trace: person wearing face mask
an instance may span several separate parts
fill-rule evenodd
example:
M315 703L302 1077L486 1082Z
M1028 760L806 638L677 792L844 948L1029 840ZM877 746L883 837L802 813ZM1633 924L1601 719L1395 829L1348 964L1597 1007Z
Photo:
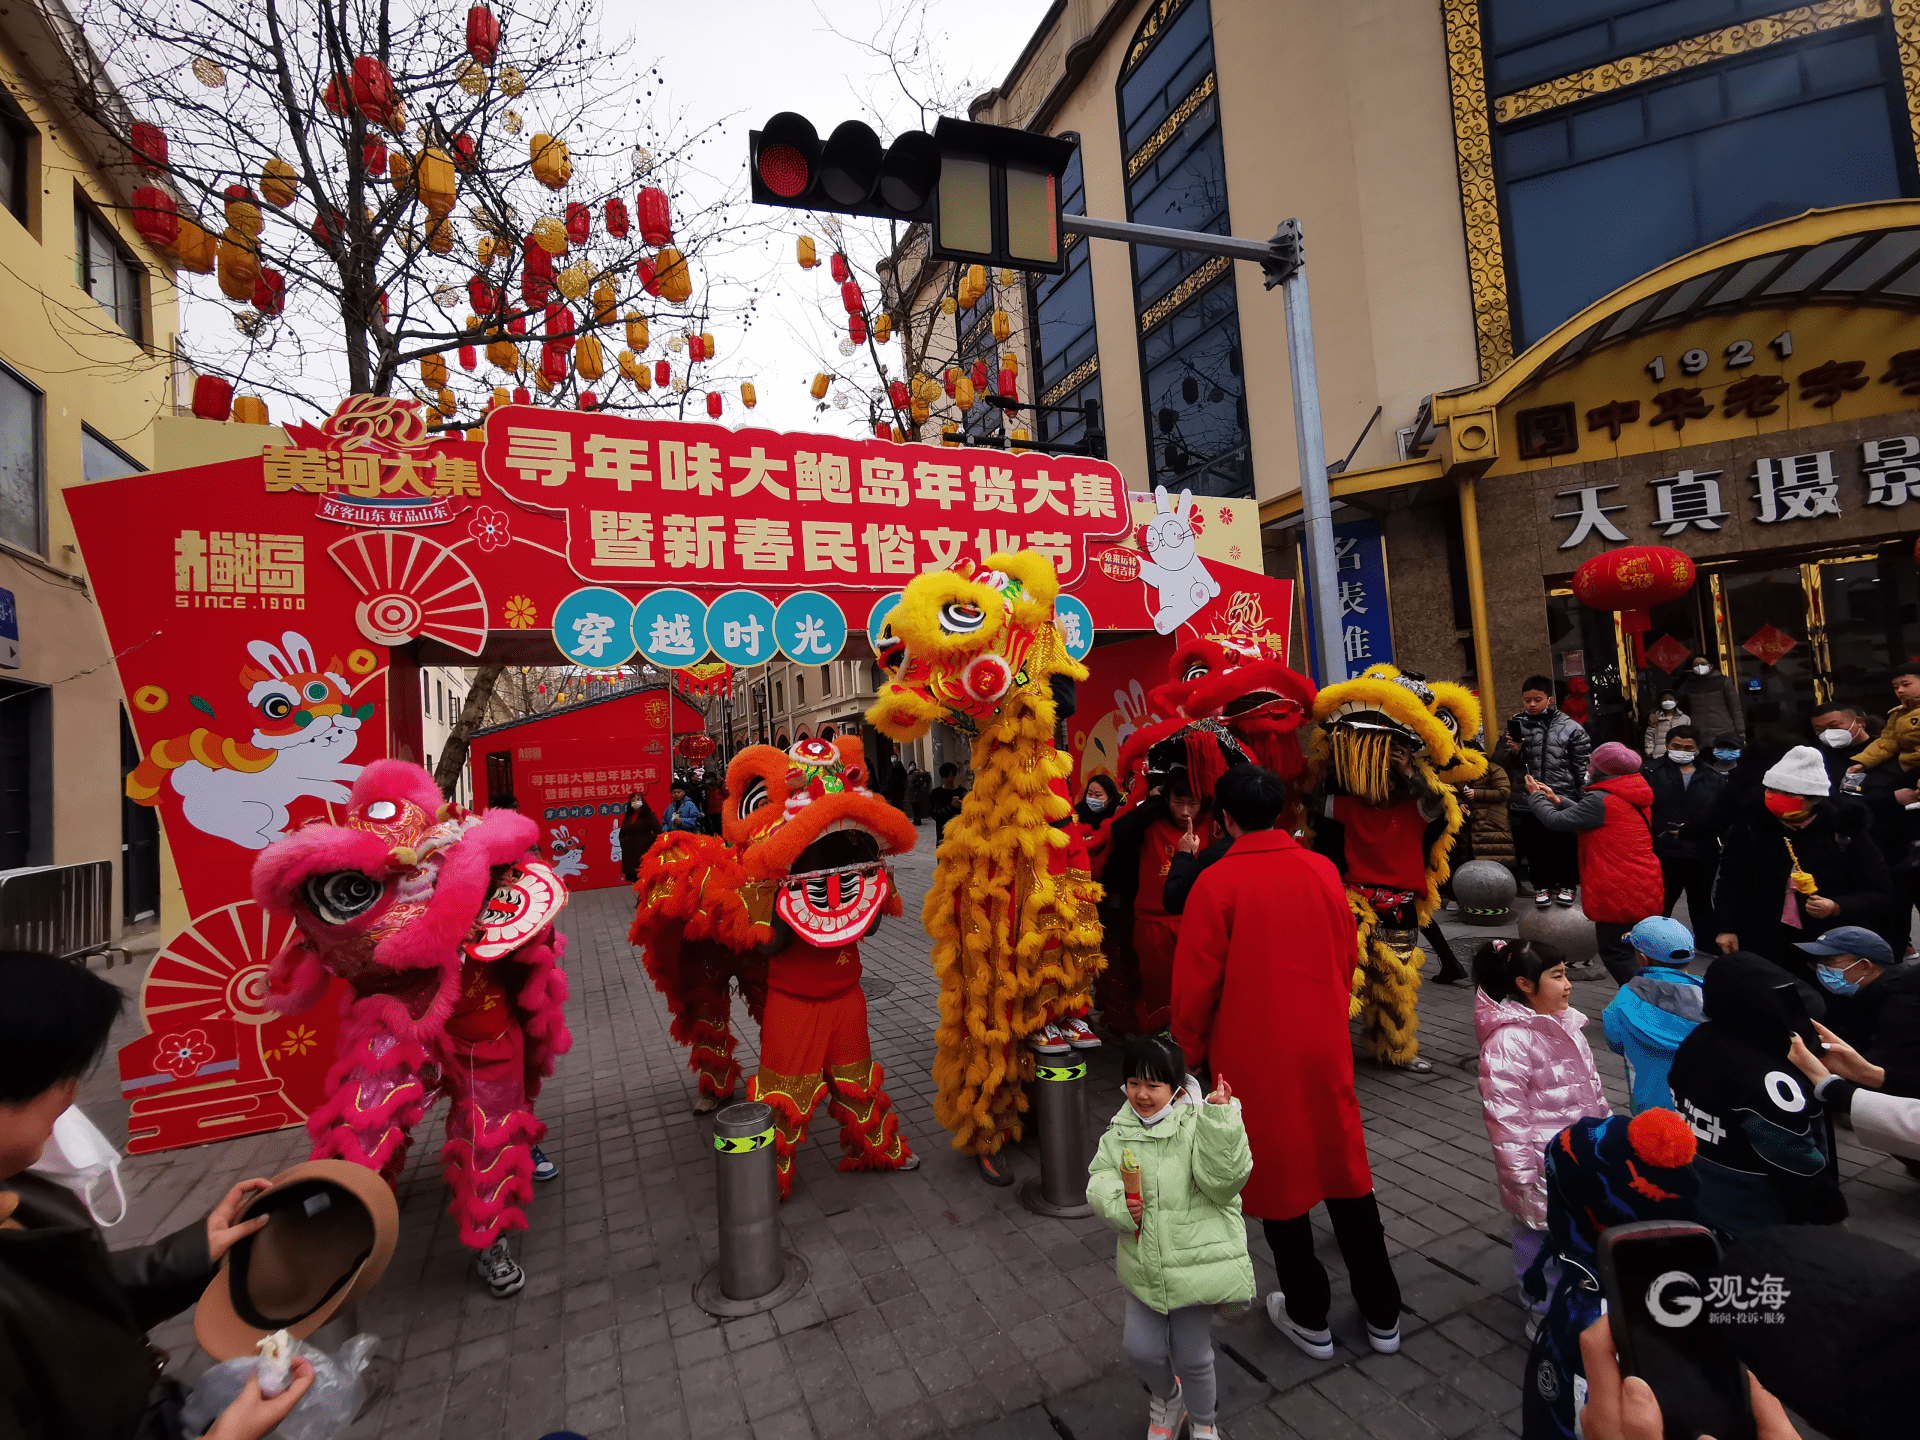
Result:
M1660 691L1658 700L1645 730L1643 751L1648 759L1657 759L1665 754L1670 732L1674 727L1691 725L1691 718L1681 706L1674 689Z
M1901 966L1883 937L1860 926L1837 926L1813 941L1801 942L1795 947L1813 957L1817 982L1832 996L1825 1022L1870 1062L1887 1072L1877 1088L1890 1095L1920 1097L1920 966Z
M1860 768L1852 758L1852 754L1871 739L1860 712L1855 707L1830 703L1812 716L1811 727L1837 794L1842 788L1844 779L1848 772ZM1848 792L1857 794L1860 782L1856 781L1854 790Z
M1760 797L1743 800L1726 834L1713 899L1717 946L1722 952L1747 951L1786 967L1805 983L1814 983L1812 967L1796 943L1816 938L1837 925L1863 926L1904 947L1906 903L1898 896L1881 852L1871 837L1869 812L1855 800L1830 796L1831 784L1822 755L1810 746L1796 746L1764 773Z
M1651 818L1654 853L1660 864L1664 887L1663 915L1671 915L1679 896L1686 895L1690 923L1701 935L1714 935L1711 900L1719 853L1719 839L1704 824L1726 786L1725 775L1701 762L1699 732L1692 725L1680 725L1668 731L1666 755L1648 762L1642 769L1654 796Z
M1679 708L1690 717L1690 721L1702 735L1717 735L1725 731L1742 736L1745 728L1736 684L1732 678L1720 672L1706 656L1697 654L1690 657L1673 687Z
M1730 772L1744 754L1740 738L1730 731L1724 731L1713 736L1709 744L1709 763L1722 774Z

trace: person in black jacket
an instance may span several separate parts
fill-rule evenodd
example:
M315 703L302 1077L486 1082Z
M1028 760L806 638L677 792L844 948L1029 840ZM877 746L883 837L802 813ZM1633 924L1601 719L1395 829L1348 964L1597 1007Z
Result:
M235 1185L208 1217L149 1246L110 1252L77 1195L28 1169L40 1159L59 1115L71 1104L80 1079L104 1049L122 1001L119 991L97 975L51 956L11 952L0 958L0 1188L0 1418L0 1433L38 1440L179 1440L184 1393L177 1381L158 1373L166 1359L146 1340L146 1329L193 1306L213 1278L219 1261L235 1242L266 1224L266 1216L236 1225L235 1218L264 1178ZM294 1383L279 1398L265 1400L254 1379L206 1433L205 1440L254 1440L273 1431L313 1383L312 1366L296 1359Z
M1687 898L1691 928L1699 935L1714 935L1712 893L1719 860L1720 841L1703 824L1726 785L1725 776L1701 760L1699 733L1690 725L1679 725L1668 731L1666 755L1647 762L1641 771L1655 794L1651 817L1653 847L1664 877L1664 913L1670 915L1683 892Z
M1555 705L1553 681L1544 675L1527 677L1522 686L1523 710L1509 719L1505 738L1499 747L1504 757L1521 762L1524 774L1516 773L1511 803L1516 856L1526 867L1537 907L1544 908L1553 903L1572 907L1579 878L1578 848L1575 835L1550 831L1535 818L1527 802L1523 776L1531 776L1568 803L1578 799L1586 780L1592 744L1585 729Z
M1802 942L1796 947L1814 957L1817 981L1832 996L1825 1022L1872 1064L1882 1067L1887 1074L1879 1088L1888 1094L1920 1098L1920 965L1901 965L1882 937L1861 926L1837 926L1813 941Z
M1836 925L1864 925L1904 950L1905 905L1870 834L1870 818L1865 807L1846 797L1829 797L1825 766L1817 750L1804 746L1793 748L1763 775L1761 797L1744 803L1725 837L1713 901L1720 951L1748 951L1785 966L1810 986L1814 981L1811 964L1794 943L1814 938Z
M965 793L958 786L958 765L948 761L939 767L940 785L930 790L928 797L928 810L936 831L935 849L942 842L945 827L959 812Z

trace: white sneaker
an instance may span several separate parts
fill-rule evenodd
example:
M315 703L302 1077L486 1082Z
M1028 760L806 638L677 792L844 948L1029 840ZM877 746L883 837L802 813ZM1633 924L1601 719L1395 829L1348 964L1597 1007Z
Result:
M1537 1336L1540 1324L1541 1316L1530 1314L1524 1326L1524 1332L1525 1338L1529 1345L1533 1343Z
M1392 1354L1397 1352L1401 1345L1400 1327L1397 1322L1386 1330L1377 1329L1368 1321L1366 1325L1369 1344L1374 1351L1383 1354Z
M505 1299L517 1293L524 1287L525 1279L524 1272L508 1252L505 1238L496 1240L492 1246L476 1255L475 1265L478 1275L486 1281L494 1298Z
M1226 1440L1216 1424L1202 1424L1194 1422L1189 1432L1190 1440Z
M1304 1353L1312 1358L1326 1360L1333 1358L1334 1350L1330 1329L1308 1330L1292 1321L1285 1311L1285 1298L1282 1292L1275 1290L1268 1295L1266 1302L1267 1313L1271 1322Z
M1037 1052L1044 1054L1064 1054L1072 1048L1070 1040L1058 1024L1050 1023L1029 1038L1029 1045Z
M1187 1413L1180 1384L1176 1379L1176 1388L1174 1396L1164 1400L1149 1394L1150 1406L1147 1440L1175 1440L1186 1423Z

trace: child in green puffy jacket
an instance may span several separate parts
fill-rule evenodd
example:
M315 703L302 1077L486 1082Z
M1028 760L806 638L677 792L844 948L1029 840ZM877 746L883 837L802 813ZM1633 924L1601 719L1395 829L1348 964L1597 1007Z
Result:
M1250 1302L1256 1291L1239 1194L1252 1170L1252 1158L1244 1123L1224 1077L1216 1077L1216 1090L1203 1099L1198 1082L1187 1074L1180 1049L1166 1034L1133 1040L1124 1056L1127 1102L1111 1120L1090 1168L1087 1201L1118 1233L1117 1275L1128 1290L1123 1346L1151 1394L1148 1440L1172 1440L1190 1415L1192 1440L1216 1440L1217 1391L1209 1326L1215 1306Z

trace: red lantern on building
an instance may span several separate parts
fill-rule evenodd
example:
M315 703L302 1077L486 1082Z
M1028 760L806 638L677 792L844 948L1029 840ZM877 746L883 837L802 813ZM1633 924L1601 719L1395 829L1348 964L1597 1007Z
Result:
M721 419L723 408L723 401L720 392L708 392L706 399L706 409L710 418L716 420Z
M585 244L591 237L592 214L588 206L579 202L568 202L565 212L565 225L569 240L572 244Z
M668 386L671 381L671 370L669 362L663 358L655 362L654 371L655 384L662 387Z
M604 209L604 222L608 236L617 239L625 239L629 230L629 215L623 199L612 198L606 201Z
M180 227L176 203L168 193L155 187L144 186L135 189L132 195L133 208L132 217L136 229L149 243L161 248L170 248L178 239Z
M1581 603L1598 610L1619 612L1622 630L1635 636L1636 662L1644 667L1644 634L1651 626L1650 610L1678 599L1692 589L1696 576L1694 562L1682 552L1665 546L1631 546L1605 552L1583 563L1575 573L1571 587Z
M474 6L468 10L466 25L466 49L474 60L481 65L492 65L497 57L501 28L497 18L484 6Z
M231 413L233 393L231 384L225 379L211 375L199 375L195 380L192 395L192 412L196 417L226 421Z
M998 392L1002 397L1011 398L1017 398L1017 379L1015 370L1004 368L999 371L998 378Z
M643 244L655 248L671 245L674 239L669 201L665 191L655 187L646 187L639 191L636 204L638 222Z
M142 168L152 172L165 172L168 167L168 144L166 134L160 127L149 122L135 122L130 128L130 143L134 156Z

